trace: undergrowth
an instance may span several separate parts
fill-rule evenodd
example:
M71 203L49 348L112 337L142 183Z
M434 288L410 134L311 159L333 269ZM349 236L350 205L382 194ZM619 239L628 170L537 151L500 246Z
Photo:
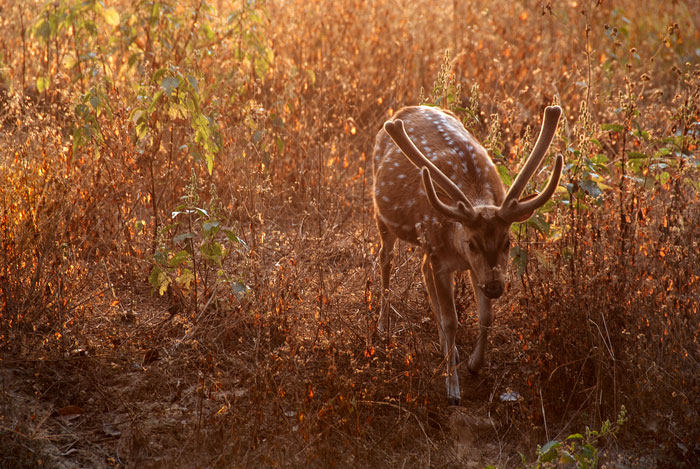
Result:
M548 463L567 455L592 466L621 455L629 463L651 461L657 466L695 467L700 457L699 381L700 185L700 21L691 2L474 2L321 2L94 1L16 2L2 7L0 42L0 323L3 380L0 431L3 467L67 463L86 466L170 465L415 466L477 464L510 467L527 460ZM489 359L484 372L463 387L466 414L488 416L484 429L469 419L464 433L444 401L435 332L418 274L419 254L411 247L399 249L392 301L398 312L394 334L387 342L376 334L378 236L372 218L369 161L376 132L401 106L423 102L452 110L489 151L508 185L533 142L544 106L558 102L565 115L542 171L528 190L540 189L554 153L565 156L564 177L553 199L529 221L515 226L508 293L498 303ZM461 311L458 345L467 356L476 333L473 299L464 278L457 279L457 302ZM498 398L506 390L518 399L512 402ZM623 405L628 421L615 419ZM601 428L578 435L576 428Z

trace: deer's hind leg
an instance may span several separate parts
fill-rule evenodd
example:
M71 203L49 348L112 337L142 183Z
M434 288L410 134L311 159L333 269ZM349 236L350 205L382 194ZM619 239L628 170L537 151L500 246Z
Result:
M394 255L393 252L397 237L378 216L376 219L381 241L381 245L379 253L379 257L381 272L381 279L382 285L380 313L377 326L380 333L389 330L389 286L393 259Z

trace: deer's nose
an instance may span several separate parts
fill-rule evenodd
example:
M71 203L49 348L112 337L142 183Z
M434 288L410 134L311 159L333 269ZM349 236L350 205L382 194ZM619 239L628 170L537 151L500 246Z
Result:
M486 296L492 299L498 298L502 295L504 287L503 288L503 283L497 280L493 280L495 281L490 281L485 284L483 290Z

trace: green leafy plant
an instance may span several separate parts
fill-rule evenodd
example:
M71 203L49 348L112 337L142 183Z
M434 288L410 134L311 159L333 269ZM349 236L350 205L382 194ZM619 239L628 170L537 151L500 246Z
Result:
M427 104L441 107L452 111L463 110L461 103L461 84L458 83L453 69L453 65L451 61L449 49L445 49L442 65L436 79L430 96L424 96L421 89L420 103Z
M194 170L181 203L171 214L172 223L164 226L159 233L160 244L154 255L154 263L149 276L149 282L155 292L162 296L171 289L190 297L195 311L199 310L199 297L205 293L205 306L210 304L219 296L233 295L239 299L248 294L249 288L241 279L235 278L230 269L225 268L225 263L231 256L231 252L245 253L248 248L245 242L235 234L233 230L223 227L219 218L218 199L213 188L208 206L203 208L199 195L200 189ZM223 287L227 288L224 292L220 291Z
M627 410L622 406L615 422L604 421L600 430L592 430L586 427L585 432L572 434L563 440L553 440L537 448L537 459L533 464L528 464L525 457L521 455L523 466L530 469L537 469L570 465L582 469L597 468L600 461L601 450L600 446L602 441L607 438L615 438L627 419Z
M214 158L221 148L220 135L217 127L212 118L202 111L199 83L194 75L184 72L178 67L172 65L155 71L149 83L141 86L138 95L138 102L142 104L131 112L131 119L134 124L138 141L156 151L154 145L159 144L168 125L174 121L188 122L190 127L189 142L186 146L180 147L179 150L189 150L197 157L205 162L208 172L212 173Z

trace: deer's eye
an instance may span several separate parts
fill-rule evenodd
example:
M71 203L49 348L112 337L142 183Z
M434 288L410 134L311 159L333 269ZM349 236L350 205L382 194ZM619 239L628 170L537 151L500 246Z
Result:
M477 244L474 239L470 239L468 242L468 246L470 250L474 252L479 251L478 245Z

